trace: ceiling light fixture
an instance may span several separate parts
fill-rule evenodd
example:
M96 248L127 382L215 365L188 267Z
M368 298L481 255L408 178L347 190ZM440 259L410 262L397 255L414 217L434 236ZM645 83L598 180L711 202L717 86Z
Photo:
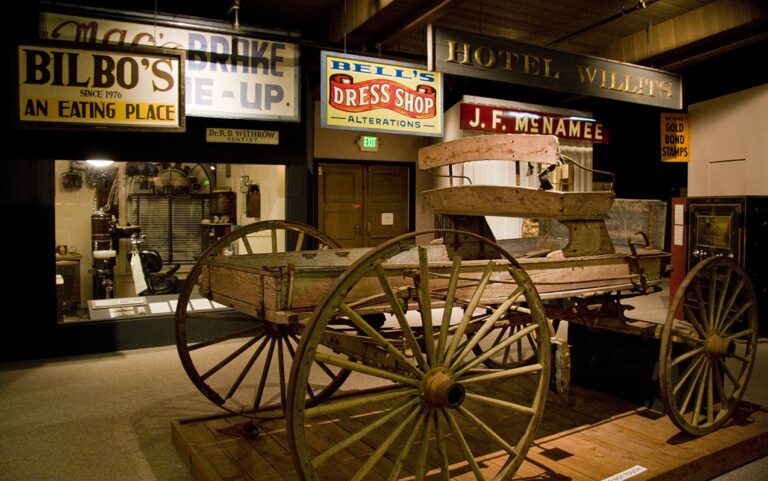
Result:
M86 163L94 167L105 167L113 164L114 162L113 160L99 159L88 159L90 160L86 160Z
M233 0L232 6L229 8L228 15L234 12L233 25L233 30L238 32L240 28L239 17L239 12L241 0Z

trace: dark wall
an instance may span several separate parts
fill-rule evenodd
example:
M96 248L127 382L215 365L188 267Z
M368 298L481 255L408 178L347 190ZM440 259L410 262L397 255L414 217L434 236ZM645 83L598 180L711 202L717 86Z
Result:
M312 201L307 187L313 185L307 167L307 122L264 122L187 117L186 133L171 133L111 131L95 128L73 130L15 128L13 121L17 79L13 64L16 44L37 41L37 9L33 1L2 17L3 63L11 74L3 76L0 109L7 113L0 121L0 138L4 139L0 155L0 173L5 182L0 191L0 207L6 227L2 242L5 260L3 270L10 287L4 297L6 301L2 311L2 333L0 337L0 360L107 351L174 343L172 318L136 321L89 323L61 326L56 323L54 200L54 160L82 160L96 155L124 161L286 164L287 218L309 223ZM241 128L279 131L280 146L205 143L206 127Z

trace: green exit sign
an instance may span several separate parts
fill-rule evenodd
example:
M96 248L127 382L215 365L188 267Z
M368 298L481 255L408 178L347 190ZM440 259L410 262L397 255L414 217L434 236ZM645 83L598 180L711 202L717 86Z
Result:
M379 148L379 140L377 136L368 136L364 135L359 138L357 142L360 150L363 151L378 152Z

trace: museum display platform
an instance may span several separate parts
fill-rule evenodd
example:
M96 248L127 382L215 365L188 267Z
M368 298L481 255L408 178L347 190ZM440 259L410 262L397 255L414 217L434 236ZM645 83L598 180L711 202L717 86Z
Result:
M709 435L696 437L681 432L660 412L572 384L566 394L549 393L543 418L535 441L522 465L512 479L517 480L655 480L707 480L764 456L768 455L768 409L753 404L742 403L735 416L724 427ZM243 427L249 424L245 418L229 414L215 414L208 417L173 421L171 426L174 445L196 478L201 481L245 480L252 481L292 481L298 479L288 447L284 420L275 420L261 424L257 436L245 436ZM494 465L502 453L491 452L476 456L480 467ZM474 475L467 470L458 470L451 480L475 480ZM326 423L321 436L333 441L333 427Z

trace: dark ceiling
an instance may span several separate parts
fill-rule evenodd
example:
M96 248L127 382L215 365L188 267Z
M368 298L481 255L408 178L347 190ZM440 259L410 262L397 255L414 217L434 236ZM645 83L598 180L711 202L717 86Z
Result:
M426 25L431 24L579 54L591 55L683 73L709 73L714 84L722 85L725 80L749 86L768 82L767 75L754 67L754 60L768 57L768 2L761 0L535 0L218 0L199 1L179 0L73 0L69 2L48 2L57 5L93 6L111 11L143 11L160 16L190 16L234 24L236 20L244 28L265 28L296 33L301 45L323 49L343 49L349 52L426 62ZM697 98L707 95L708 85L693 85ZM722 68L725 75L718 75L712 68Z

